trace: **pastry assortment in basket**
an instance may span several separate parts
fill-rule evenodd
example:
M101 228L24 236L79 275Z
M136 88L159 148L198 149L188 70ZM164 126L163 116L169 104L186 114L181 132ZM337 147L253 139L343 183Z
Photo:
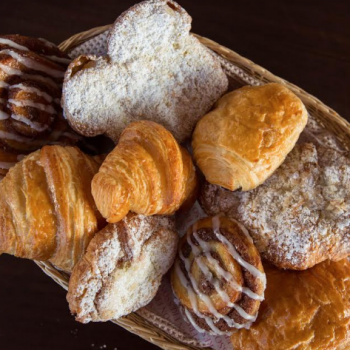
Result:
M283 84L271 83L258 86L246 86L227 93L228 79L218 58L189 33L191 17L174 1L150 0L136 5L121 15L110 28L106 56L81 55L70 62L69 57L47 41L15 35L0 36L0 175L6 175L0 184L0 252L49 263L59 271L70 276L67 298L71 311L81 323L114 320L136 311L150 303L157 293L162 293L161 283L170 283L177 309L195 333L223 337L230 335L234 349L346 349L350 338L350 319L347 314L350 246L349 193L350 160L349 152L324 144L303 131L308 121L308 113L301 99ZM100 156L93 156L78 148L78 139L106 134L115 144L113 149L100 149ZM208 216L196 221L187 218L196 199ZM180 239L177 229L182 219L187 222L187 231ZM60 100L62 94L63 117Z

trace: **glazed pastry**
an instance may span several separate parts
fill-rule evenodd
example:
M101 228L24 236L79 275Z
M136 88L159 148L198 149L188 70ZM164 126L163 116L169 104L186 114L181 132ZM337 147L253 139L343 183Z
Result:
M350 302L349 296L350 282L350 262L345 259L338 262L325 261L308 270L301 272L280 270L268 264L264 265L267 277L267 287L265 295L265 299L260 308L259 315L256 321L249 330L242 329L232 335L231 339L234 350L295 350L344 350L350 348L350 320L349 316Z
M130 211L145 215L152 215L156 214L171 215L189 198L193 198L193 193L196 188L197 180L194 166L187 151L178 144L170 132L160 125L149 121L140 121L131 124L125 129L116 148L109 154L92 182L92 193L99 210L109 223L113 223L122 219Z
M235 220L231 220L224 216L216 216L200 220L188 230L185 236L180 240L179 253L174 265L171 278L173 291L183 309L184 315L197 331L219 335L230 334L234 329L249 328L256 319L261 302L264 298L266 279L260 256L246 228Z
M120 222L108 225L93 238L89 245L86 253L73 270L69 283L69 288L67 298L72 313L76 315L76 319L82 323L104 321L115 319L133 312L149 303L155 296L163 276L171 266L175 257L178 240L178 236L174 229L173 218L158 216L146 216L130 213Z
M12 168L0 184L0 252L14 255L20 257L50 262L59 269L69 272L85 252L86 247L95 233L105 225L95 206L90 190L90 184L93 176L98 170L100 164L96 160L73 147L46 146L40 150L33 153L26 157Z
M170 131L179 142L189 139L197 122L227 89L228 80L217 58L190 33L192 19L184 9L172 0L153 0L140 2L122 14L111 27L107 42L107 55L103 57L89 56L80 56L71 63L65 76L62 101L67 118L74 129L79 133L86 136L106 134L116 143L124 129L129 123L145 119L157 122Z
M336 261L342 259L350 254L350 203L350 152L341 152L334 149L317 146L309 143L295 146L284 162L268 181L254 190L246 192L232 192L217 186L207 183L201 188L200 203L207 214L212 215L223 212L243 223L249 230L256 245L262 256L281 268L303 270L311 267L327 259Z
M37 149L50 142L60 141L60 137L68 138L68 144L73 144L78 137L70 129L66 121L63 122L62 111L60 104L63 76L70 59L54 45L42 39L38 39L17 35L0 36L0 149L15 154L25 154ZM57 119L62 119L57 126Z
M232 191L238 189L245 191L253 189L264 182L279 166L284 160L287 155L293 148L307 122L307 111L300 99L286 87L279 84L272 83L261 86L247 86L229 93L222 97L217 103L214 109L198 122L193 135L192 143L194 158L209 183L221 186Z

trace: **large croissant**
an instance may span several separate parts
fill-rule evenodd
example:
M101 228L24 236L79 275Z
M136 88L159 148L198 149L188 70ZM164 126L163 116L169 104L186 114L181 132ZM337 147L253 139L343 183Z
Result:
M149 121L138 121L130 124L123 132L116 148L109 154L92 182L92 193L99 210L109 223L119 222L130 210L139 214L148 215L160 214L167 215L173 214L184 202L189 201L193 198L197 184L195 169L190 156L187 151L178 144L170 132L157 123Z
M90 185L92 178L99 168L100 161L85 154L75 147L45 146L44 148L29 155L11 169L0 185L0 252L7 253L20 257L45 261L49 260L60 269L69 272L84 253L88 244L93 236L103 226L103 220L97 210L90 191Z

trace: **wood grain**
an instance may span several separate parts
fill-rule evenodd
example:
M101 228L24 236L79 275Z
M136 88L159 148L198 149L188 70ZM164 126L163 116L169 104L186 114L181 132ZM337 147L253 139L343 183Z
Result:
M193 17L193 31L216 41L240 53L278 75L301 87L333 108L346 119L350 121L350 4L347 0L327 1L323 0L267 1L256 0L234 1L227 0L197 1L184 0L180 2ZM0 259L0 348L8 350L31 349L41 350L82 349L156 349L156 347L110 323L82 325L76 322L69 312L65 298L65 292L51 280L32 262L2 255ZM81 1L53 0L49 1L39 0L26 1L22 0L0 0L0 34L17 33L32 36L42 37L57 43L78 32L109 23L136 1L91 0Z

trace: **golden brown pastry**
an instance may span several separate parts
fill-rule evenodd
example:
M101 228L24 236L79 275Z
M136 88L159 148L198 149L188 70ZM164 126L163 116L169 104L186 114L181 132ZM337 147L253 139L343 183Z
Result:
M287 157L285 161L265 183L251 191L243 192L237 191L233 192L211 184L205 183L202 187L199 199L203 208L208 215L223 213L240 221L248 228L256 245L262 256L281 268L304 270L328 259L337 261L346 257L350 254L350 219L350 153L338 151L327 147L307 143L296 145Z
M234 350L345 350L350 348L350 300L349 296L350 286L350 262L346 259L338 262L325 261L308 270L300 272L280 270L270 265L264 265L267 276L267 287L265 295L265 299L260 308L258 318L249 330L242 329L232 335L231 339Z
M107 157L92 182L92 193L99 210L109 223L113 223L122 219L130 211L145 215L152 215L156 214L169 215L174 213L188 198L192 198L196 188L197 180L194 166L188 152L178 144L170 132L160 125L150 121L141 121L132 123L124 130L116 147Z
M86 253L73 270L69 283L69 288L67 298L72 313L77 315L76 319L82 323L104 321L115 319L135 311L149 303L155 295L161 282L162 277L171 266L176 254L178 236L174 229L173 218L160 216L146 216L130 213L122 220L117 223L108 225L101 231L97 233L90 243Z
M246 228L235 220L231 220L224 216L216 216L200 220L191 227L180 241L179 248L179 253L172 271L172 288L182 307L185 315L189 322L200 332L208 332L212 334L221 335L231 333L234 329L249 328L256 319L260 304L264 297L266 278L259 254Z
M76 143L78 137L69 127L67 122L63 120L60 102L64 74L70 59L53 44L42 39L38 39L17 35L0 36L0 149L16 154L26 154L39 148L51 142L61 141L61 137L70 144ZM58 118L62 120L57 122Z
M93 158L73 147L45 146L44 148L29 155L11 169L0 184L0 252L14 255L19 257L52 262L59 269L69 272L85 252L85 250L93 235L103 226L104 222L97 210L90 191L90 186L93 175L97 172L100 164Z
M240 188L244 191L252 189L264 182L279 166L294 146L307 121L307 111L300 99L286 87L275 83L259 86L247 86L224 95L217 103L215 108L198 122L193 135L192 143L194 158L197 164L204 174L208 182L218 185L233 191Z

